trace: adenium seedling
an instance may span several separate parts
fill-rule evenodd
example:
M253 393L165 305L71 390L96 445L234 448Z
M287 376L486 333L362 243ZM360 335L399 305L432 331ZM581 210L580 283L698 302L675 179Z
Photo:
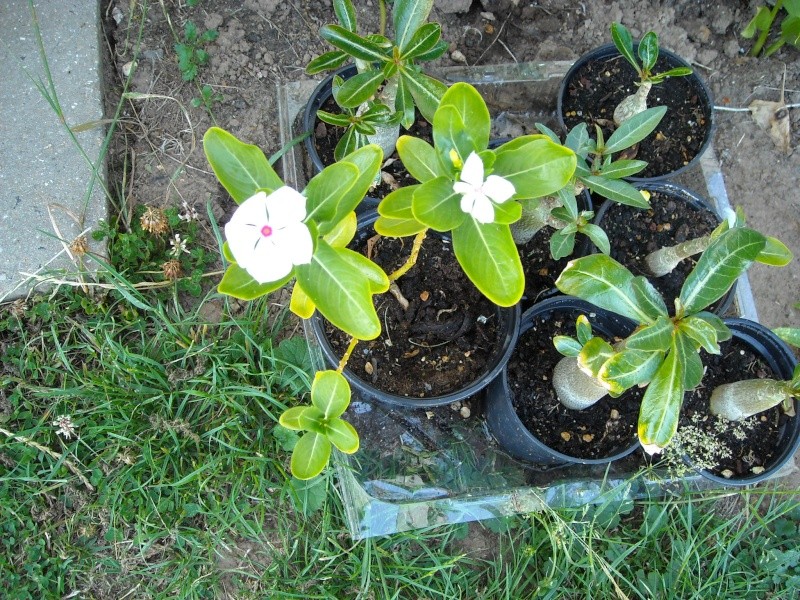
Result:
M588 375L615 397L634 386L647 386L640 409L638 433L641 443L647 452L658 452L668 445L676 431L684 391L698 386L704 373L699 350L719 354L719 342L730 338L731 333L720 318L705 309L726 294L737 278L755 261L759 260L767 245L767 238L754 230L743 227L733 227L722 232L712 240L687 278L675 303L675 317L670 317L664 300L646 278L634 275L626 268L608 256L601 254L584 257L571 261L555 283L559 290L631 319L639 324L632 334L614 346L595 336L579 320L577 340L558 339L556 347L567 356L554 374L554 386L562 400L572 404L572 397L588 397L572 384L582 380L572 374L576 370Z
M611 26L611 34L613 42L620 53L633 67L639 76L638 89L635 93L625 98L616 108L613 115L614 121L618 126L634 115L639 113L647 108L647 97L652 86L662 82L667 78L690 75L693 71L687 67L676 67L660 73L653 73L659 54L658 35L652 31L646 33L639 42L638 52L634 54L633 41L630 32L623 24L614 22Z

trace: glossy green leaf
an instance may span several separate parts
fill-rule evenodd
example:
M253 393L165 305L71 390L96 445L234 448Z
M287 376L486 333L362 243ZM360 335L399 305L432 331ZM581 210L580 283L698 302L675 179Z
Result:
M698 351L699 347L693 340L686 335L685 331L679 329L674 338L673 352L677 352L677 360L681 363L683 372L683 389L693 389L700 384L704 372L704 368Z
M520 300L524 291L524 273L518 252L511 235L509 226L495 223L479 224L469 215L461 225L452 231L453 248L457 259L468 277L485 296L499 306L512 306Z
M236 260L231 251L228 241L224 241L222 249L223 258L230 263L235 263Z
M773 19L770 8L767 6L760 6L757 11L756 15L754 17L741 32L742 37L749 39L753 37L757 31L763 31L769 29L773 21Z
M467 124L470 136L474 143L476 151L481 151L487 148L489 142L491 122L489 112L485 102L479 92L472 86L466 83L459 82L454 84L445 92L440 101L440 108L447 106L452 106L460 117L459 123ZM436 119L433 126L436 127Z
M419 28L410 39L406 47L402 48L401 60L413 59L430 51L436 46L441 36L441 26L437 23L426 23Z
M767 235L765 247L755 260L760 263L772 266L779 267L785 266L789 264L793 258L791 250L779 240Z
M351 125L352 121L350 115L343 113L330 113L325 111L319 110L316 115L320 120L328 124L340 127L347 127Z
M794 346L800 348L800 328L784 327L773 328L772 331L785 342Z
M325 424L326 436L339 450L347 454L354 454L359 448L359 437L357 432L351 424L340 418L334 418Z
M302 287L320 311L333 325L359 339L373 339L380 334L381 325L372 303L372 286L360 270L352 265L342 254L349 251L345 249L335 249L320 239L310 264L295 267L296 276Z
M672 338L675 328L671 320L665 316L660 316L650 325L638 329L625 340L625 348L627 349L651 352L659 351L664 352L669 349L672 343Z
M358 132L354 127L349 127L342 136L336 146L334 153L334 160L341 161L344 156L366 145L366 137Z
M307 432L298 441L293 451L290 463L290 468L293 476L301 480L307 480L319 475L328 463L331 453L331 443L324 435L313 432Z
M577 357L582 349L583 345L577 340L568 336L559 335L554 337L553 340L554 345L557 351L564 356Z
M318 224L320 233L324 234L331 230L336 223L337 210L341 200L355 184L359 176L359 169L353 164L346 162L338 162L328 166L310 180L304 191L306 198L307 221L312 221ZM348 212L353 211L351 206Z
M582 234L586 235L598 249L602 253L607 255L610 254L610 243L606 233L603 229L596 225L590 223L581 227L579 230Z
M459 163L463 164L471 153L480 150L471 136L457 109L451 105L443 105L436 112L433 123L433 134L434 144L438 153L445 159L444 169L448 170L451 163L451 153L455 151Z
M423 183L440 176L448 176L447 172L441 164L438 154L432 145L419 138L404 135L397 140L397 148L398 154L404 166L417 181Z
M660 83L669 78L674 77L679 77L691 75L694 71L690 68L686 67L676 67L650 77L650 81L655 84Z
M433 123L435 113L439 105L439 101L447 89L447 86L441 82L429 76L412 69L403 67L400 71L403 82L406 88L410 93L420 113L428 122Z
M397 93L395 101L395 111L401 115L400 120L401 125L407 130L413 125L415 118L415 108L414 101L405 79L401 77L397 79Z
M348 245L355 235L357 228L357 217L355 212L353 210L338 222L331 231L324 235L324 240L334 248L342 248Z
M387 237L404 237L416 234L428 228L414 217L412 206L414 192L419 188L418 184L401 188L392 192L383 199L378 207L379 217L374 226L377 233Z
M614 391L618 394L635 386L647 384L654 377L661 365L665 356L664 352L651 352L640 350L626 349L617 353L603 364L598 376L603 381L609 384Z
M587 155L588 146L590 139L586 123L580 123L571 129L568 133L565 139L564 145L571 149L575 154L585 158Z
M565 186L572 179L578 159L573 152L564 146L555 144L545 136L524 136L514 141L514 144L506 144L497 149L494 167L494 174L504 177L514 185L516 191L515 198L537 198L553 194Z
M606 361L613 357L615 353L614 348L606 341L599 337L593 337L584 344L577 358L578 363L582 370L590 372L593 377L597 377Z
M260 190L274 191L284 185L262 151L256 146L243 143L226 131L217 127L211 127L206 132L203 139L204 150L208 161L217 178L236 202L240 204Z
M586 344L593 336L591 323L586 315L580 314L576 320L576 333L578 341L582 344Z
M310 319L317 307L304 291L299 283L295 282L290 300L289 310L302 319Z
M650 108L627 119L619 126L609 138L604 148L604 154L613 154L630 147L647 137L658 125L667 111L666 105Z
M352 32L356 32L357 28L356 12L351 0L334 0L333 6L335 14L341 26Z
M336 101L342 108L355 108L374 97L384 80L384 75L382 71L378 70L370 70L358 74L346 80L336 92Z
M297 418L299 426L304 430L319 433L324 435L324 414L321 410L311 404L310 406L305 406L303 411L298 414Z
M346 53L338 50L327 52L309 62L305 70L306 74L311 75L337 68L343 64L348 57Z
M717 342L721 342L729 340L732 336L731 331L720 316L707 311L700 311L693 316L703 319L715 329Z
M276 290L284 286L292 279L293 272L278 281L261 284L255 281L251 275L237 264L233 263L228 266L218 286L218 292L243 300L252 300Z
M608 179L600 176L589 175L580 178L591 191L616 202L626 205L645 209L650 208L649 201L643 196L641 192L628 183L622 180Z
M435 44L433 48L426 52L419 55L414 58L415 62L421 62L434 60L441 57L446 52L449 50L450 45L447 41L441 40Z
M641 444L650 452L667 446L677 430L680 410L684 394L683 382L684 376L682 364L678 358L678 354L673 347L664 360L648 386L643 398L639 413L638 433Z
M639 42L638 51L639 58L641 59L644 70L649 73L654 67L658 57L659 51L657 34L651 31L645 34Z
M642 276L634 277L632 284L632 290L637 303L641 310L650 317L651 321L659 318L668 316L668 310L663 298L648 279Z
M628 29L620 23L614 22L611 26L611 34L612 40L617 49L634 68L638 72L640 69L638 62L634 54L632 37Z
M365 38L338 25L325 25L319 29L320 36L328 42L340 50L345 52L354 58L370 62L385 62L387 57L383 49L372 40Z
M279 416L279 424L288 429L295 431L299 431L303 430L301 422L301 417L308 406L296 406L298 407L293 407L286 410Z
M604 177L611 179L619 179L634 175L644 169L647 165L647 161L635 160L630 160L624 159L611 162L611 163L600 168L600 174Z
M716 328L703 318L695 316L689 316L680 320L678 327L681 332L694 342L697 346L702 348L707 352L711 354L719 354L720 351L717 339L717 332Z
M494 204L495 214L494 222L498 224L510 225L520 219L522 212L522 207L520 203L513 201L507 201L500 204Z
M743 274L765 247L766 240L764 236L753 230L742 227L736 227L725 232L713 240L700 257L695 267L683 284L680 295L680 300L685 314L689 315L704 309L723 296L730 288L739 276Z
M461 195L453 191L453 182L449 177L439 176L420 185L414 193L412 205L413 215L418 221L435 230L443 232L454 229L463 223L467 215L460 208Z
M380 294L389 290L390 283L386 274L379 266L360 253L344 248L339 250L340 256L352 267L358 270L361 275L368 283L372 294Z
M396 45L404 52L413 38L417 30L425 24L433 6L433 0L402 0L394 4L392 12L393 24L395 33Z
M342 374L333 370L326 370L316 372L311 388L311 403L322 412L324 420L341 416L350 404L351 392L349 384Z
M545 125L541 123L536 123L535 125L536 129L542 133L554 143L559 144L561 143L559 136L551 129Z
M551 235L550 244L550 252L553 259L558 260L565 257L570 256L573 252L575 244L575 233L567 233L563 230L557 230Z
M610 257L603 254L596 254L583 257L570 261L557 280L555 285L562 293L578 297L606 309L634 320L640 323L649 323L654 320L638 303L632 287L634 276L629 270Z

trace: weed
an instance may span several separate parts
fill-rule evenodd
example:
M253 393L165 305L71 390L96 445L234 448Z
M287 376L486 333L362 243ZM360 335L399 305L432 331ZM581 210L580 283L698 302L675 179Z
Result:
M213 87L205 83L200 90L200 97L194 97L191 101L191 105L196 108L203 106L210 115L212 107L215 103L222 102L224 98L221 93L214 92Z
M201 34L199 33L196 25L191 21L187 20L184 26L183 41L175 44L174 48L178 57L178 63L182 76L185 81L193 81L197 76L199 67L204 66L208 61L210 57L207 51L201 47L215 40L216 40L219 34L215 29L207 30Z

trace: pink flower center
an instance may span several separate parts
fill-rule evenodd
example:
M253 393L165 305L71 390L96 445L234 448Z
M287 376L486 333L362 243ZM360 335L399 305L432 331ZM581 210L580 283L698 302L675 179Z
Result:
M267 237L271 236L273 232L272 228L268 225L264 225L261 229L261 234L263 237Z

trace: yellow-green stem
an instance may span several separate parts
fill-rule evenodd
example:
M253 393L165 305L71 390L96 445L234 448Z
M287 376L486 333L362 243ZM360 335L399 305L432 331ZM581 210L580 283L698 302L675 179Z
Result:
M389 276L389 281L395 281L403 275L415 265L423 242L427 233L427 228L417 234L414 240L409 258L404 264L390 275Z
M337 370L338 373L341 373L345 367L356 346L358 342L358 338L353 337L350 342L346 350L339 363Z

